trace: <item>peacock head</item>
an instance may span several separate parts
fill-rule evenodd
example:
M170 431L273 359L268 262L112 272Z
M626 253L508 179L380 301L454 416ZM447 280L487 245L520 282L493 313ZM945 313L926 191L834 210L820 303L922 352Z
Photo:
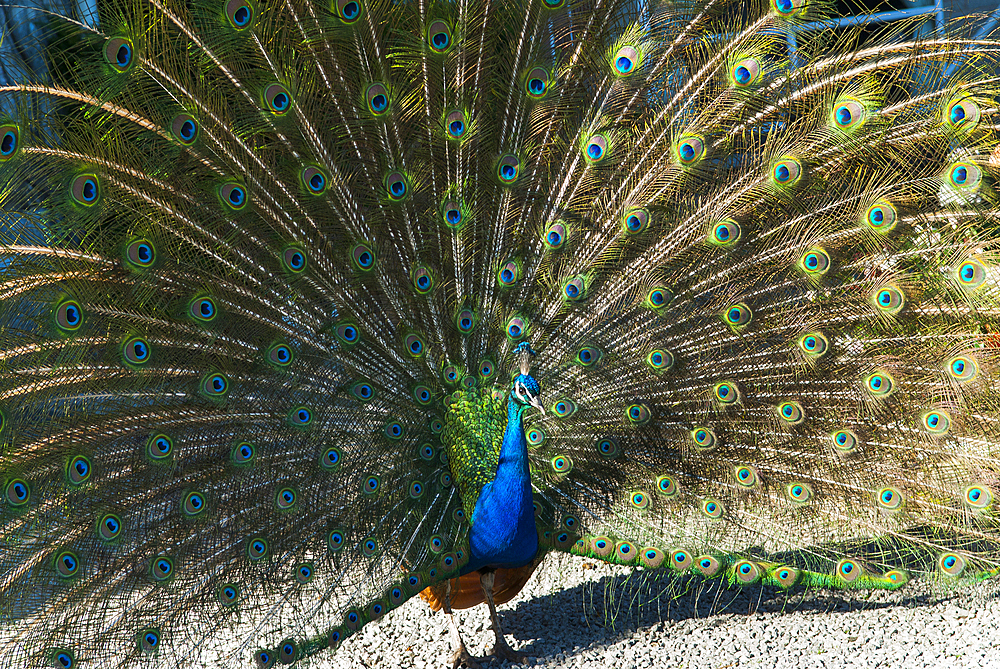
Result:
M517 404L522 410L530 406L537 408L541 413L545 412L540 399L540 385L530 374L530 359L536 354L527 342L520 342L513 351L518 361L520 373L512 382L511 401Z

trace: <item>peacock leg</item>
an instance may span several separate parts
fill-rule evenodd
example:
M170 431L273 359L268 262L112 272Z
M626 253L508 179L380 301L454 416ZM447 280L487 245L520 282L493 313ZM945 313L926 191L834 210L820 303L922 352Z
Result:
M493 589L495 578L495 572L491 570L480 571L480 582L488 604L493 628L496 635L496 643L491 655L517 663L523 663L527 657L523 654L515 652L506 642L494 602Z
M451 657L452 669L457 669L463 665L469 669L480 669L479 665L469 653L466 648L457 625L454 618L451 608L450 591L451 593L451 580L449 579L446 583L443 609L448 619L450 628L452 635L452 641L456 649Z

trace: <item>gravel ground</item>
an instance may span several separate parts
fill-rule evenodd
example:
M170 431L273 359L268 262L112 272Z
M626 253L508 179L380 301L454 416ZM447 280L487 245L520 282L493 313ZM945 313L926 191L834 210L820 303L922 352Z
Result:
M499 608L509 644L529 657L524 665L484 661L483 668L517 667L635 669L650 667L677 669L715 669L791 667L798 669L856 667L919 668L1000 667L1000 583L990 582L952 591L933 591L925 584L916 581L897 593L839 593L824 591L785 593L769 587L723 588L716 583L659 581L625 569L565 556L550 556L516 599ZM333 654L322 654L307 665L311 668L359 668L446 669L451 650L446 618L432 612L416 598L379 622L368 625ZM459 624L471 654L483 656L494 640L485 605L459 612Z

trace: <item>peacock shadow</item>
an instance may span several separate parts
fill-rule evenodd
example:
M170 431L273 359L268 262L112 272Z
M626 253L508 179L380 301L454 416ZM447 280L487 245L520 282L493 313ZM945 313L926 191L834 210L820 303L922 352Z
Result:
M531 591L527 599L506 606L499 612L505 632L519 641L518 650L530 657L546 658L562 653L578 653L584 649L611 645L635 635L636 630L657 631L665 626L700 619L705 629L730 624L734 618L747 618L756 614L815 613L836 616L856 611L901 608L919 609L950 601L969 607L990 599L1000 599L1000 587L995 583L985 584L974 593L918 580L897 591L842 591L797 587L788 590L757 584L739 586L729 584L723 579L706 579L694 576L678 576L661 572L619 570L596 578L582 578L572 572L608 569L603 565L567 561L558 569L569 579L579 583L546 593L543 585L529 583L525 590Z

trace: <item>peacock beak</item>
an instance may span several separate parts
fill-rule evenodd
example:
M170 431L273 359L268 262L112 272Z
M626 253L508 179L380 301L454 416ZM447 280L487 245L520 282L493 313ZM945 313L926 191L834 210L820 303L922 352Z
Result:
M545 408L541 405L540 397L536 396L529 396L528 399L530 405L538 409L541 414L545 415Z

